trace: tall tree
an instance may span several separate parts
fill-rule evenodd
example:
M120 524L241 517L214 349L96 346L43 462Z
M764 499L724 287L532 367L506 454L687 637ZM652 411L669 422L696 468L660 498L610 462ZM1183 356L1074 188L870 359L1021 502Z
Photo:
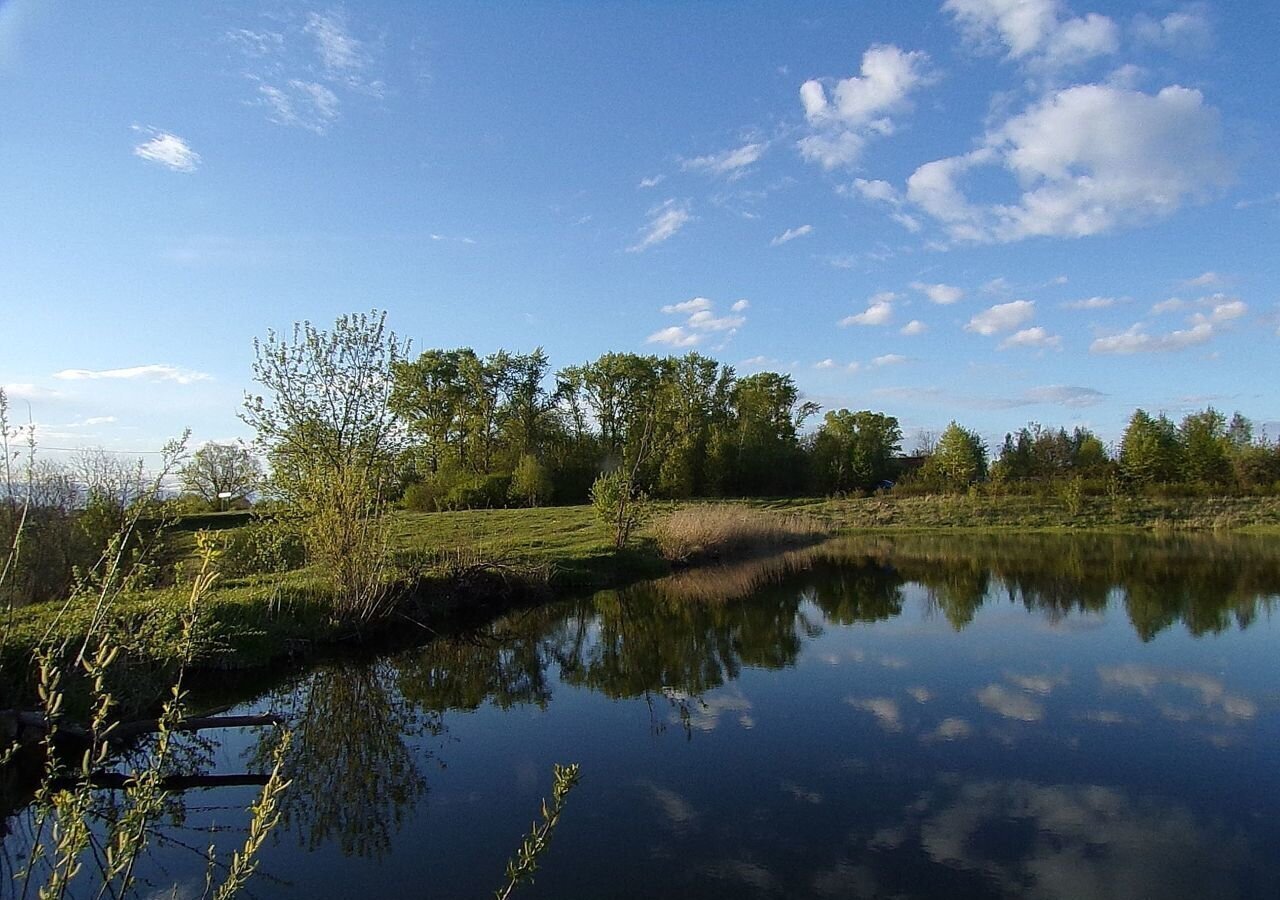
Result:
M245 499L260 486L263 474L261 464L243 444L208 442L194 452L190 461L179 470L180 477L185 490L199 496L212 507L218 507L223 500L236 501Z
M1181 450L1176 427L1164 414L1153 417L1140 407L1133 413L1122 437L1118 461L1123 475L1130 482L1136 484L1166 483L1177 480L1180 474Z
M934 480L945 490L958 490L964 488L985 476L987 463L987 452L985 444L977 433L969 430L952 421L940 436L935 450L925 465L925 476Z
M902 433L897 418L865 409L856 413L842 409L827 413L813 443L814 464L820 487L827 491L870 490L890 477L893 458L901 451Z

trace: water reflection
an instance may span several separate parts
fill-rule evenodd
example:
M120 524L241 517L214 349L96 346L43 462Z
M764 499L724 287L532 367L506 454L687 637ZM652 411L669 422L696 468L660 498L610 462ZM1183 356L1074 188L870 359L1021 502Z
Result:
M581 761L586 775L551 858L528 896L648 896L659 878L676 895L980 897L1275 896L1280 872L1262 849L1280 840L1268 797L1280 791L1280 683L1273 664L1277 633L1270 623L1280 592L1280 550L1258 537L956 536L851 537L797 552L672 577L508 615L478 630L377 659L326 663L253 703L284 714L296 730L281 834L264 865L283 894L339 897L354 884L390 894L429 876L441 896L474 896L487 890L534 809L551 762ZM264 752L248 739L221 764L237 769Z

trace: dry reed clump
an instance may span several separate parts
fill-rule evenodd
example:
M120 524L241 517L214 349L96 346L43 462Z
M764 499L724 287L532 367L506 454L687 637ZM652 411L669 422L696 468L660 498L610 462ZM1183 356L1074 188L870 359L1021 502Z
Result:
M654 532L661 555L671 562L684 562L699 558L718 557L784 546L791 546L816 540L829 535L829 529L825 523L811 516L773 512L728 504L709 504L676 510L655 526Z

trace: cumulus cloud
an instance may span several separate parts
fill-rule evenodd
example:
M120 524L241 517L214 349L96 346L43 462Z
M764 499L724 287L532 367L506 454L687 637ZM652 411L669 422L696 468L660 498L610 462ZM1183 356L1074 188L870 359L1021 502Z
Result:
M963 298L964 292L961 288L945 284L928 284L917 281L910 284L913 289L926 295L931 302L942 305L950 305Z
M872 367L879 368L887 366L898 365L907 362L909 358L904 355L891 353L875 357L870 364Z
M1003 45L1008 59L1021 61L1037 69L1058 69L1076 65L1096 57L1115 53L1119 48L1120 28L1108 17L1094 13L1079 17L1068 17L1059 0L947 0L944 7L972 44L984 52Z
M1001 304L996 304L972 317L966 326L965 330L988 336L1016 329L1030 319L1034 313L1034 301L1019 300Z
M759 142L753 142L734 149L727 150L721 153L698 157L682 161L682 168L689 171L698 171L713 175L726 175L732 178L740 177L753 164L759 160L765 151L766 144Z
M135 130L149 134L149 138L133 148L134 155L142 159L162 165L172 171L186 173L194 173L201 161L201 157L183 138L166 131L135 126Z
M812 225L806 224L795 228L789 228L782 233L771 240L770 245L777 246L807 235L813 231Z
M1145 13L1140 13L1133 19L1132 28L1135 38L1146 44L1168 50L1179 51L1202 52L1210 48L1213 42L1213 31L1202 4L1195 4L1181 10L1172 12L1161 18L1156 18Z
M922 225L918 218L905 211L906 200L891 184L882 180L869 180L858 178L853 183L853 190L867 201L884 205L889 208L891 218L912 233L920 232Z
M663 203L651 208L649 212L649 220L642 232L640 239L633 245L627 248L628 252L638 253L669 239L685 226L692 218L688 203L678 203L675 199L668 199Z
M185 385L200 381L211 380L212 376L206 373L169 365L152 364L131 367L101 370L77 369L67 369L54 373L53 377L60 380L139 380L155 382L172 382Z
M865 145L872 137L891 134L895 127L888 114L905 107L912 92L930 80L927 70L928 55L918 51L906 52L893 45L874 45L863 54L859 75L831 82L812 79L801 85L800 98L811 133L799 141L798 146L803 158L829 169L851 164L859 158Z
M1170 215L1186 202L1203 197L1229 180L1229 167L1220 150L1218 115L1197 90L1171 85L1152 95L1111 85L1087 84L1057 90L987 134L981 146L969 153L925 163L908 178L906 198L941 225L953 241L1008 242L1036 236L1081 237L1138 225ZM980 205L970 200L960 182L971 172L1000 166L1015 178L1021 192L1014 201Z
M900 333L906 336L914 336L922 334L929 328L922 320L912 320L900 329Z
M714 311L714 301L703 297L695 297L685 301L661 306L661 312L668 315L678 315L686 317L683 324L664 328L648 336L646 343L659 343L675 347L690 347L698 345L713 334L719 333L726 339L733 336L746 322L746 317L740 314L750 306L746 300L739 300L731 306L732 315L717 316Z
M1197 300L1197 305L1206 308L1207 312L1195 312L1187 320L1187 327L1153 335L1141 321L1118 333L1099 337L1090 344L1090 352L1096 354L1128 355L1152 352L1172 352L1207 343L1225 326L1248 313L1248 305L1241 300L1220 294L1216 294ZM1157 313L1184 308L1187 304L1176 297L1153 306L1152 312Z
M999 345L999 349L1006 349L1016 347L1047 348L1057 348L1061 346L1061 340L1060 336L1050 334L1046 329L1040 326L1035 326L1017 332L1005 339Z
M742 312L750 307L750 303L747 299L743 298L734 302L731 306L731 311L738 313Z
M890 292L884 292L875 295L871 298L867 307L863 312L846 317L840 320L838 324L842 327L846 327L850 325L875 326L887 325L892 320L892 302L897 296Z

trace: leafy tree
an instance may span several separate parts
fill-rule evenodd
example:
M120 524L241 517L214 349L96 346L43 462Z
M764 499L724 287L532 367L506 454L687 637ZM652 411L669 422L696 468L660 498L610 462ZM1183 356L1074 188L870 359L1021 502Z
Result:
M1137 409L1132 415L1122 438L1118 461L1124 478L1133 484L1147 484L1174 482L1180 474L1181 450L1177 432L1173 423L1164 415L1153 418L1144 409Z
M987 462L987 452L985 444L977 433L966 429L953 420L939 437L936 448L924 467L924 477L945 490L960 490L986 476Z
M827 413L813 443L814 468L821 488L827 491L869 490L889 478L892 472L892 460L901 451L902 433L897 418L866 410L855 413L843 409Z
M1182 475L1187 482L1209 485L1219 485L1225 483L1231 476L1229 453L1231 445L1227 430L1225 416L1210 407L1202 412L1190 414L1184 418L1178 430L1178 436L1181 446Z
M263 395L246 395L242 419L255 428L272 466L271 488L300 517L309 558L331 575L337 589L338 617L368 618L376 613L383 599L380 577L386 536L382 521L386 489L394 473L394 462L404 443L404 433L389 405L394 365L403 360L407 347L386 327L385 312L339 316L332 331L322 331L308 322L296 324L290 339L270 332L265 341L255 341L254 377L264 389Z
M553 484L546 468L534 453L525 453L520 459L513 473L510 489L511 497L525 505L535 507L549 502L553 494Z
M819 411L817 403L800 400L799 391L791 376L763 371L737 381L732 396L734 419L731 425L733 485L737 492L744 494L782 494L799 486L803 457L798 438L798 430L805 420Z
M190 461L180 469L180 477L185 490L202 498L209 506L217 508L223 499L242 500L259 487L263 475L262 468L256 457L243 444L208 442L194 452Z

